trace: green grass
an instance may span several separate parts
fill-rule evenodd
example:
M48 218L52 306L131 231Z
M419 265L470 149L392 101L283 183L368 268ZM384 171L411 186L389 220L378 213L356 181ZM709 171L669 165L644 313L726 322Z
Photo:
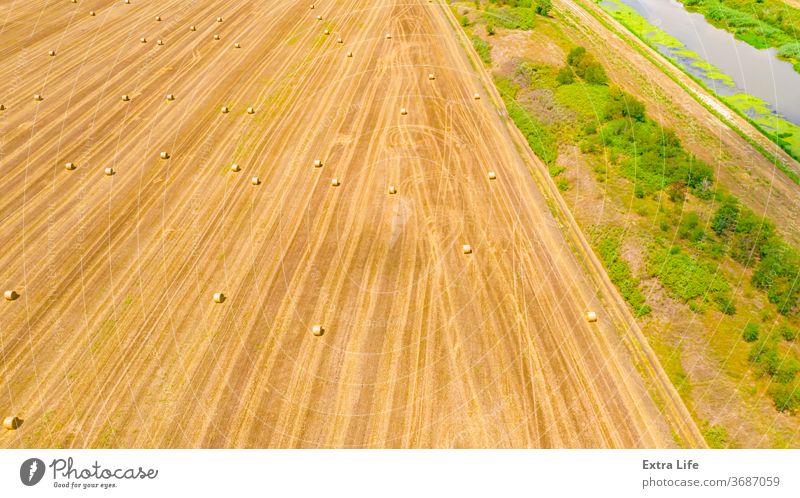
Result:
M485 65L491 65L492 60L491 55L491 45L477 35L473 35L471 39L474 47L480 58Z
M635 316L639 317L650 314L651 310L650 306L645 303L645 298L639 287L639 280L632 275L629 264L620 257L620 246L625 237L621 228L608 226L604 227L595 226L590 233L592 244L606 269L609 277L632 308Z
M484 12L483 17L487 24L500 25L507 29L530 30L534 28L536 15L535 10L531 8L519 7L506 7L494 8L490 7Z
M510 117L521 132L535 154L551 167L557 158L557 142L555 137L538 119L515 100L518 88L506 78L496 78L495 82L508 111Z

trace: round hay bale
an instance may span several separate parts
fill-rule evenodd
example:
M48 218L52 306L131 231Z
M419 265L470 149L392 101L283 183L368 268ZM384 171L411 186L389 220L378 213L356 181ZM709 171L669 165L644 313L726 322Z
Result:
M350 51L348 51L346 55L348 57L352 57L353 55L354 54Z
M89 14L90 16L94 16L96 15L95 12L96 11L90 11Z
M140 42L142 43L146 43L147 41L148 40L144 37L142 37L141 39L140 37Z
M340 186L341 183L340 182L337 178L332 178L331 181L331 186L336 187Z
M224 114L229 112L229 108L227 106L223 106L221 109L221 113L223 113Z
M466 244L462 246L462 250L464 254L471 254L472 252L472 250L471 245L467 244Z
M217 17L216 20L216 22L221 23L223 22L223 18L221 17Z
M54 50L50 50L48 53L48 55L52 57L56 55L56 52Z
M169 101L173 101L175 100L175 96L172 94L167 94L165 98Z
M391 195L393 195L397 193L397 189L394 185L390 185L388 189L388 193Z
M1 104L0 105L0 111L2 111L6 110L6 109L5 105Z
M329 35L330 33L331 32L327 29L325 29L323 33L325 34L323 35Z
M252 185L257 186L261 184L260 180L257 176L253 176L251 180Z
M130 97L127 95L122 95L121 98L121 100L126 102L129 101L130 101Z
M597 322L598 318L597 313L593 311L588 311L586 314L586 318L588 322L592 323Z
M220 40L220 35L216 34L215 34L213 38L215 40Z
M385 35L386 39L391 39L392 37L393 36L389 33L385 33L387 34Z
M493 171L489 171L488 174L488 178L491 180L495 180L496 178L496 173Z
M343 43L343 39L340 37L338 38L337 39L337 43L341 44Z
M223 293L219 292L213 294L213 299L215 303L222 303L225 301L226 297Z
M473 98L476 100L480 99L481 98L480 94L476 92L476 93L473 94Z
M3 423L4 428L8 430L16 430L20 426L22 421L18 417L14 416L9 416L4 418Z
M125 5L126 4L130 4L130 0L124 0Z
M429 73L428 75L428 79L431 80L435 80L435 76L434 73Z
M241 168L240 167L238 164L232 164L230 169L231 169L232 172L239 172Z
M234 43L234 48L238 49L242 47L240 45L237 41L237 43Z
M39 101L43 101L43 96L40 94L35 94L34 96L34 100Z
M323 19L321 15L318 15L317 18L317 20L322 21L322 19Z
M247 113L250 114L255 114L255 109L252 107L248 107L247 109Z
M159 22L163 19L159 16L156 16L155 19L155 21Z
M190 31L196 31L196 26L193 25L189 27Z
M65 169L70 171L76 169L76 165L75 164L71 162L67 162L66 164L65 162Z
M170 158L170 154L168 152L164 151L163 150L160 154L160 158L165 160Z
M4 293L4 299L8 301L12 301L16 300L19 296L16 291L12 290L6 290Z
M106 176L111 176L115 175L115 170L111 167L107 167L104 171Z
M165 44L164 43L160 38L158 41L157 39L157 45L161 46Z
M320 325L313 325L311 330L313 335L318 337L323 335L325 331L325 329Z
M315 8L314 4L311 4L310 7L311 11L312 10Z
M323 166L323 164L321 160L319 159L315 159L313 162L313 164L315 168L319 168Z
M400 111L401 115L407 115L407 109L403 107Z

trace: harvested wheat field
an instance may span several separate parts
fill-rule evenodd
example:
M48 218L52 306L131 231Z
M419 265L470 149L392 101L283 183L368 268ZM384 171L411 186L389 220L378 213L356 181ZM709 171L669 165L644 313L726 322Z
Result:
M0 416L19 416L19 428L0 432L2 447L638 447L703 446L702 437L574 223L545 171L506 116L501 101L446 4L426 0L322 1L313 7L293 1L34 1L1 4L0 10L0 240L0 286L19 295L0 304Z

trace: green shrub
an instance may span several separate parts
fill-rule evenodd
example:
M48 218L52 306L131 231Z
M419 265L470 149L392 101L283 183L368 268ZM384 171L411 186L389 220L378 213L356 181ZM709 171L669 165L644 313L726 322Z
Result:
M561 69L558 73L556 77L556 82L560 85L566 85L574 83L575 79L573 71L569 66L565 66L565 67Z
M793 43L788 43L783 45L778 48L777 53L778 56L786 58L800 59L800 42L795 42Z
M796 383L786 385L778 385L772 390L771 394L777 410L781 412L787 411L793 413L795 413L800 405L800 386Z
M544 16L548 16L552 8L552 4L551 0L536 0L536 6L535 10L537 14Z
M728 432L724 426L713 425L704 430L704 436L709 447L713 449L722 449L728 447Z
M787 341L794 341L797 337L797 330L785 324L780 326L778 330L781 336Z
M574 71L576 75L590 84L601 85L605 85L608 79L602 66L597 62L595 58L582 47L579 46L572 49L567 57L567 63Z
M752 322L748 322L748 324L744 328L742 334L743 339L747 342L753 342L757 340L759 336L759 328L758 324Z
M722 303L727 311L727 304L730 300L730 291L727 282L710 266L702 263L687 253L680 250L679 246L673 246L669 249L652 249L647 265L648 272L653 276L657 277L671 296L689 304L693 301L706 301L708 296L718 303ZM695 305L695 310L703 308Z
M779 313L786 315L793 315L797 314L800 301L800 254L786 243L773 237L769 242L761 246L761 259L751 280L755 286L765 291L770 302L776 305Z
M727 196L716 211L712 223L712 228L717 235L722 236L734 229L737 223L739 215L739 204L737 199L732 196Z

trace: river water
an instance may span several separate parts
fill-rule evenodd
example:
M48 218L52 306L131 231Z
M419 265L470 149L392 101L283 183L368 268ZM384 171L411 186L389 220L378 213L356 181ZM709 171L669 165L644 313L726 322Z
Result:
M778 59L774 48L759 50L736 38L730 33L709 24L701 14L688 12L677 0L619 0L634 9L650 23L682 42L688 49L698 54L705 60L733 78L736 88L731 88L718 82L705 80L719 95L729 95L744 92L759 98L772 106L774 110L795 124L800 125L800 76L788 62ZM687 70L701 77L703 73L686 64ZM675 55L664 47L659 48L666 55Z

